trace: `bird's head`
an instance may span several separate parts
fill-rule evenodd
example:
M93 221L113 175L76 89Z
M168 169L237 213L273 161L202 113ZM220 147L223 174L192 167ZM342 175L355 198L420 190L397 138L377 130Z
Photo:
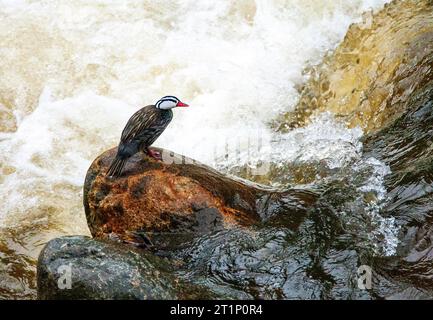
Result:
M189 105L182 102L176 97L172 96L165 96L159 100L155 105L155 106L157 109L168 110L177 107L188 107Z

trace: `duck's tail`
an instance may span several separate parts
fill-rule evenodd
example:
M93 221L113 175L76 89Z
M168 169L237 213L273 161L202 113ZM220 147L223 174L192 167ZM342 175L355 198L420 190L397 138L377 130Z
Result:
M106 174L108 176L115 177L115 178L119 177L122 172L124 166L127 160L128 159L122 159L118 156L117 155L111 164Z

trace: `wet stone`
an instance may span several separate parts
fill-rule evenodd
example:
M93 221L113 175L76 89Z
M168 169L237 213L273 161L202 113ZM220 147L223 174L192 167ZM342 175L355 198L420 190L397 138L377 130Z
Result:
M37 280L38 284L38 299L181 299L185 298L190 299L205 296L212 297L207 291L197 286L187 285L171 274L168 263L148 252L120 245L113 242L98 240L82 236L69 236L51 240L45 247L41 253L38 262Z

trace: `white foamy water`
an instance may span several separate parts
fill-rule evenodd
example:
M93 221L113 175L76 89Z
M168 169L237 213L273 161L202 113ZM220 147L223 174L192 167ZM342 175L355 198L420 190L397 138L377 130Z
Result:
M365 10L382 8L385 0L227 1L98 1L0 1L0 118L1 200L0 216L8 226L38 219L52 219L64 232L87 233L81 202L81 189L86 171L92 160L104 150L117 144L122 129L130 115L140 107L154 102L164 95L175 95L191 105L188 109L175 110L174 120L155 145L167 148L215 166L215 148L229 140L240 138L241 153L256 147L244 143L242 137L254 136L257 132L270 139L276 139L266 124L280 113L292 109L298 97L294 87L303 81L302 70L309 63L318 63L327 50L331 50L342 40L350 23L358 21ZM330 120L324 120L291 134L303 135L300 140L285 136L279 137L277 160L293 159L297 153L306 159L314 154L318 158L334 155L333 165L339 166L348 154L357 151L356 143L360 132L337 127L332 129L324 143L307 144L329 129ZM356 149L344 147L354 141ZM339 138L330 138L335 133Z
M358 189L360 191L365 194L369 193L374 194L374 198L369 201L365 210L369 215L374 229L370 236L373 238L373 243L377 252L387 256L395 255L398 243L398 235L400 228L396 225L394 216L384 217L380 214L380 210L385 207L388 201L386 188L385 187L385 176L391 173L389 166L374 158L368 158L354 166L354 171L356 175L363 171L371 171L366 175L367 178Z

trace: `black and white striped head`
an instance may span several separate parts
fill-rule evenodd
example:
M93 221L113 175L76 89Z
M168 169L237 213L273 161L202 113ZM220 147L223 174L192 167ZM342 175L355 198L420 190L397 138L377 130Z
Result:
M155 105L155 106L157 109L168 110L177 107L188 107L188 104L186 104L180 101L177 97L171 96L165 96L159 100Z

